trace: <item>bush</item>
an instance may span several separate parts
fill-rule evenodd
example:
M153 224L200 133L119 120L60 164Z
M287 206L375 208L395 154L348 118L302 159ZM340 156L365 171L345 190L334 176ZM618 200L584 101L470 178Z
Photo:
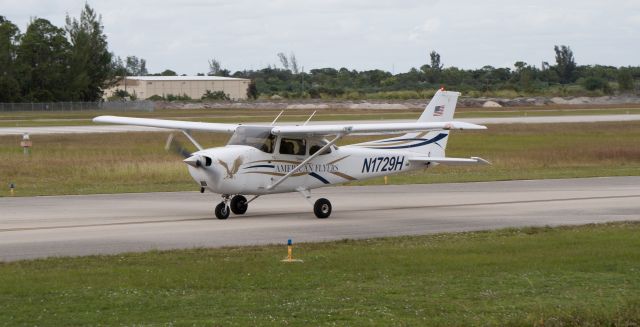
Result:
M254 100L258 98L259 94L255 81L252 80L248 86L247 91L247 98L250 99L254 99Z
M179 95L167 94L165 98L166 98L167 101L185 101L192 100L192 98L185 94L181 95Z
M634 82L633 77L629 69L623 68L621 68L618 73L617 78L618 83L620 91L629 91L634 89Z
M321 95L317 88L311 88L308 93L309 95L312 99L316 99L321 98Z
M209 90L206 90L205 94L200 98L203 100L230 100L230 97L223 91L217 91L213 92Z
M164 97L157 95L153 95L149 97L148 96L147 100L154 101L161 101L165 100Z
M130 95L127 91L119 89L116 89L113 95L114 97L118 97L122 99L124 99L130 96Z
M588 77L584 79L579 83L587 90L590 91L596 91L600 90L601 91L605 94L611 94L613 91L608 82L604 79L597 77Z
M136 100L137 98L134 93L133 95L130 95L127 91L119 89L116 89L112 95L107 98L108 101L121 101L132 100Z
M607 82L601 78L595 77L588 77L581 81L581 85L587 90L591 91L600 90L604 89L605 85Z

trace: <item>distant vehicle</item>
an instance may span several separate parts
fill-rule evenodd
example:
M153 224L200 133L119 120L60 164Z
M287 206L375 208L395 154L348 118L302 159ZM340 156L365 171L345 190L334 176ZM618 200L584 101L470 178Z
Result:
M231 212L240 216L248 210L248 204L260 196L277 193L298 192L311 203L310 189L378 177L445 164L466 165L489 163L479 157L463 158L445 158L445 150L450 130L457 129L479 130L487 127L452 120L460 93L440 89L435 95L416 122L402 123L334 124L286 126L273 126L278 118L270 125L254 125L209 123L110 116L94 117L93 122L145 126L181 130L199 151L192 153L182 151L191 176L199 184L201 193L206 190L222 195L222 201L215 208L215 216L220 219L227 219ZM192 130L233 134L225 146L205 149L191 136ZM361 134L389 134L408 133L401 136L337 147L336 142L346 136ZM312 205L317 218L328 218L332 210L331 201L320 197ZM248 201L246 195L252 195Z

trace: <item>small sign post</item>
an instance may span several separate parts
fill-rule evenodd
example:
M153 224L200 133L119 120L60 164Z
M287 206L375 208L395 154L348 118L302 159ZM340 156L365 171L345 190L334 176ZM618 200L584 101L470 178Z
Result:
M23 136L21 143L20 144L22 148L23 146L23 152L25 156L28 156L30 153L30 149L32 146L32 141L31 141L28 133L24 133Z
M303 260L298 259L294 259L292 253L293 249L292 240L290 239L289 238L287 243L288 247L288 257L280 261L285 262L290 262L288 263L295 262L303 262Z

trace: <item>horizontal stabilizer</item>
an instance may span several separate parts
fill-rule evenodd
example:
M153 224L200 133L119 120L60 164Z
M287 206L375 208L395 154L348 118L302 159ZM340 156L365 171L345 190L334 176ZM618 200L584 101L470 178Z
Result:
M410 157L408 161L413 162L422 163L426 164L433 163L449 165L490 165L491 163L483 159L478 157L464 158L437 157Z

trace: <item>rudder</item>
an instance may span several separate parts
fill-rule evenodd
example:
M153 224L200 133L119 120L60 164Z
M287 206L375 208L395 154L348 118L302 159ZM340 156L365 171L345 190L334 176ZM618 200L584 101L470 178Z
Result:
M436 92L418 120L418 122L440 122L453 120L458 98L460 94L459 92L447 91L441 89Z

